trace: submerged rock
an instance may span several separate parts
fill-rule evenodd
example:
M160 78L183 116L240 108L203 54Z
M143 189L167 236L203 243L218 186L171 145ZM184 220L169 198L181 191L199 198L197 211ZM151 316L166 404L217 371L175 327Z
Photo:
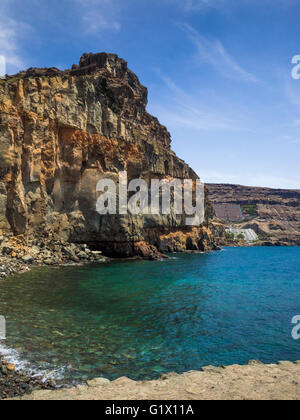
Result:
M34 261L33 257L30 255L25 255L22 259L24 263L28 264L32 264Z

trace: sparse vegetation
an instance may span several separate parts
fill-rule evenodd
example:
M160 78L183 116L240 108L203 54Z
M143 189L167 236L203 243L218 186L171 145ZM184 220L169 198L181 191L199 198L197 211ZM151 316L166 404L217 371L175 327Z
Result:
M225 233L225 237L227 241L232 242L234 242L235 238L234 234L233 233L228 231L228 232Z
M245 237L244 234L239 234L238 236L237 234L237 240L239 241L243 241L241 242L245 241Z
M272 235L265 232L262 232L258 233L259 240L262 241L267 241L274 238L273 237Z
M253 218L258 216L258 211L256 205L246 205L242 207L242 210L245 217L249 216L249 217Z
M234 243L245 242L245 235L241 233L236 236L235 236L233 232L228 231L225 233L225 237L228 242Z

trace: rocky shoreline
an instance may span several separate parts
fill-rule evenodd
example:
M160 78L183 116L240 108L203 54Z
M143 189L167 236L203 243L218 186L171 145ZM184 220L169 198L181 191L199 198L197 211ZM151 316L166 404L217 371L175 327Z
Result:
M9 281L9 276L26 272L32 269L44 266L48 266L75 265L93 263L105 263L111 260L103 255L101 251L92 250L85 244L78 244L66 243L61 241L39 240L31 240L13 236L4 238L3 235L0 239L0 280ZM15 367L12 363L7 363L0 355L0 400L24 395L32 392L37 389L42 390L52 390L57 388L57 384L51 380L46 381L17 371Z
M101 251L90 250L86 244L79 245L55 241L39 240L26 240L22 237L0 237L0 280L8 279L11 275L25 272L37 267L48 266L55 266L71 264L106 263L109 259L103 256ZM40 378L36 378L18 371L12 363L8 363L0 357L0 400L24 395L32 392L35 390L52 390L57 388L57 384L51 380L44 381Z
M159 380L137 382L125 377L112 381L102 378L95 379L87 382L85 386L81 385L71 389L62 389L54 391L48 390L39 390L20 398L27 400L159 400L260 400L300 400L300 362L281 362L271 365L266 365L258 361L252 361L244 366L237 365L217 367L211 366L203 367L201 372L193 371L185 373L181 375L174 373L163 375Z
M0 360L0 400L22 396L29 394L37 390L54 390L58 388L56 384L53 380L44 381L39 378L30 377L30 376L16 371L14 364L4 362Z
M290 247L290 248L294 247L298 247L300 245L289 243L291 242L271 241L259 241L251 243L252 242L246 242L242 241L236 242L227 241L224 239L218 241L218 246L222 248L225 247L245 248L260 247Z
M163 375L159 380L136 382L126 378L121 378L112 382L104 378L97 378L75 388L61 387L52 380L45 380L16 371L15 365L0 360L0 399L59 400L109 400L122 399L126 400L135 399L146 400L165 399L169 400L220 399L300 399L300 362L280 362L276 365L265 365L257 361L252 361L246 366L213 367L215 366L202 367L201 372L189 372L181 375L174 373ZM67 264L83 264L93 262L104 263L110 260L99 251L91 251L85 243L80 245L52 242L46 245L33 242L23 245L20 238L12 237L2 242L0 248L0 280L12 274L24 272L32 268L42 266L57 266Z
M124 377L112 382L104 378L97 378L75 388L61 388L52 380L44 380L16 371L15 366L0 359L0 399L22 398L29 399L119 399L121 394L123 399L136 399L134 392L139 392L140 388L145 388L143 399L152 399L159 398L154 392L153 385L159 388L161 384L165 385L170 382L176 382L176 386L180 388L192 374L197 376L196 386L199 380L205 379L205 375L212 375L211 390L206 390L208 396L219 395L216 387L219 383L219 379L216 374L220 375L226 379L231 367L215 367L211 366L202 368L202 372L191 372L181 375L174 374L164 375L159 381L143 382L136 382ZM4 238L0 236L0 281L16 273L22 273L41 266L57 266L71 264L105 263L111 260L103 255L101 251L91 250L87 244L75 244L58 241L27 239L12 236ZM268 385L273 380L273 386L281 390L283 396L288 396L277 381L279 371L284 381L288 375L283 375L282 368L293 367L293 372L290 372L290 382L299 388L298 393L300 399L300 362L293 363L289 362L281 362L277 365L270 365L265 367L265 373L273 369L274 376L267 379ZM202 391L198 394L197 390L191 394L191 398L182 390L183 394L175 396L172 390L172 383L170 387L165 389L165 399L192 399L196 394L198 399L206 398ZM235 397L229 389L222 391L221 397L233 399L246 399L248 391L239 398L240 394ZM234 366L237 373L241 369L240 377L236 377L234 381L245 381L246 388L248 379L243 377L248 368ZM252 361L247 365L260 371L264 365L259 362ZM245 246L245 244L239 244L235 246ZM225 246L234 246L232 243Z
M59 241L33 240L24 239L24 237L7 237L9 238L0 237L0 279L5 278L13 274L25 272L35 267L48 266L56 266L68 264L104 263L109 261L109 258L103 256L101 251L96 250L92 250L85 244L76 244Z

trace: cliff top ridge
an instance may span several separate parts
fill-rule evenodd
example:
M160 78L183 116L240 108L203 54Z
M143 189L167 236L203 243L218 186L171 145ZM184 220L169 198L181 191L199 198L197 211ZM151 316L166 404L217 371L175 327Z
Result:
M140 83L137 77L130 69L129 71L127 62L116 54L103 52L101 53L84 53L81 57L78 64L73 64L70 69L61 70L55 67L38 68L32 67L27 70L22 71L14 75L7 75L6 79L9 80L13 78L24 78L48 76L48 77L60 75L61 76L66 75L70 75L74 76L79 75L89 75L98 72L102 72L116 78L122 78L126 77L131 80L132 83Z

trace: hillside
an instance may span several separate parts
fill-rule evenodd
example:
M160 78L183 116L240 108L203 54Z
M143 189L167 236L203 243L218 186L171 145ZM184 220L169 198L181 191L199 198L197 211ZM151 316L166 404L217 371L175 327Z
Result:
M227 204L231 204L240 205L244 216L244 221L236 223L243 228L252 228L259 236L264 241L269 244L286 245L300 245L300 190L291 190L264 188L225 184L206 184L209 191L209 196L214 205ZM228 221L227 224L233 224Z

